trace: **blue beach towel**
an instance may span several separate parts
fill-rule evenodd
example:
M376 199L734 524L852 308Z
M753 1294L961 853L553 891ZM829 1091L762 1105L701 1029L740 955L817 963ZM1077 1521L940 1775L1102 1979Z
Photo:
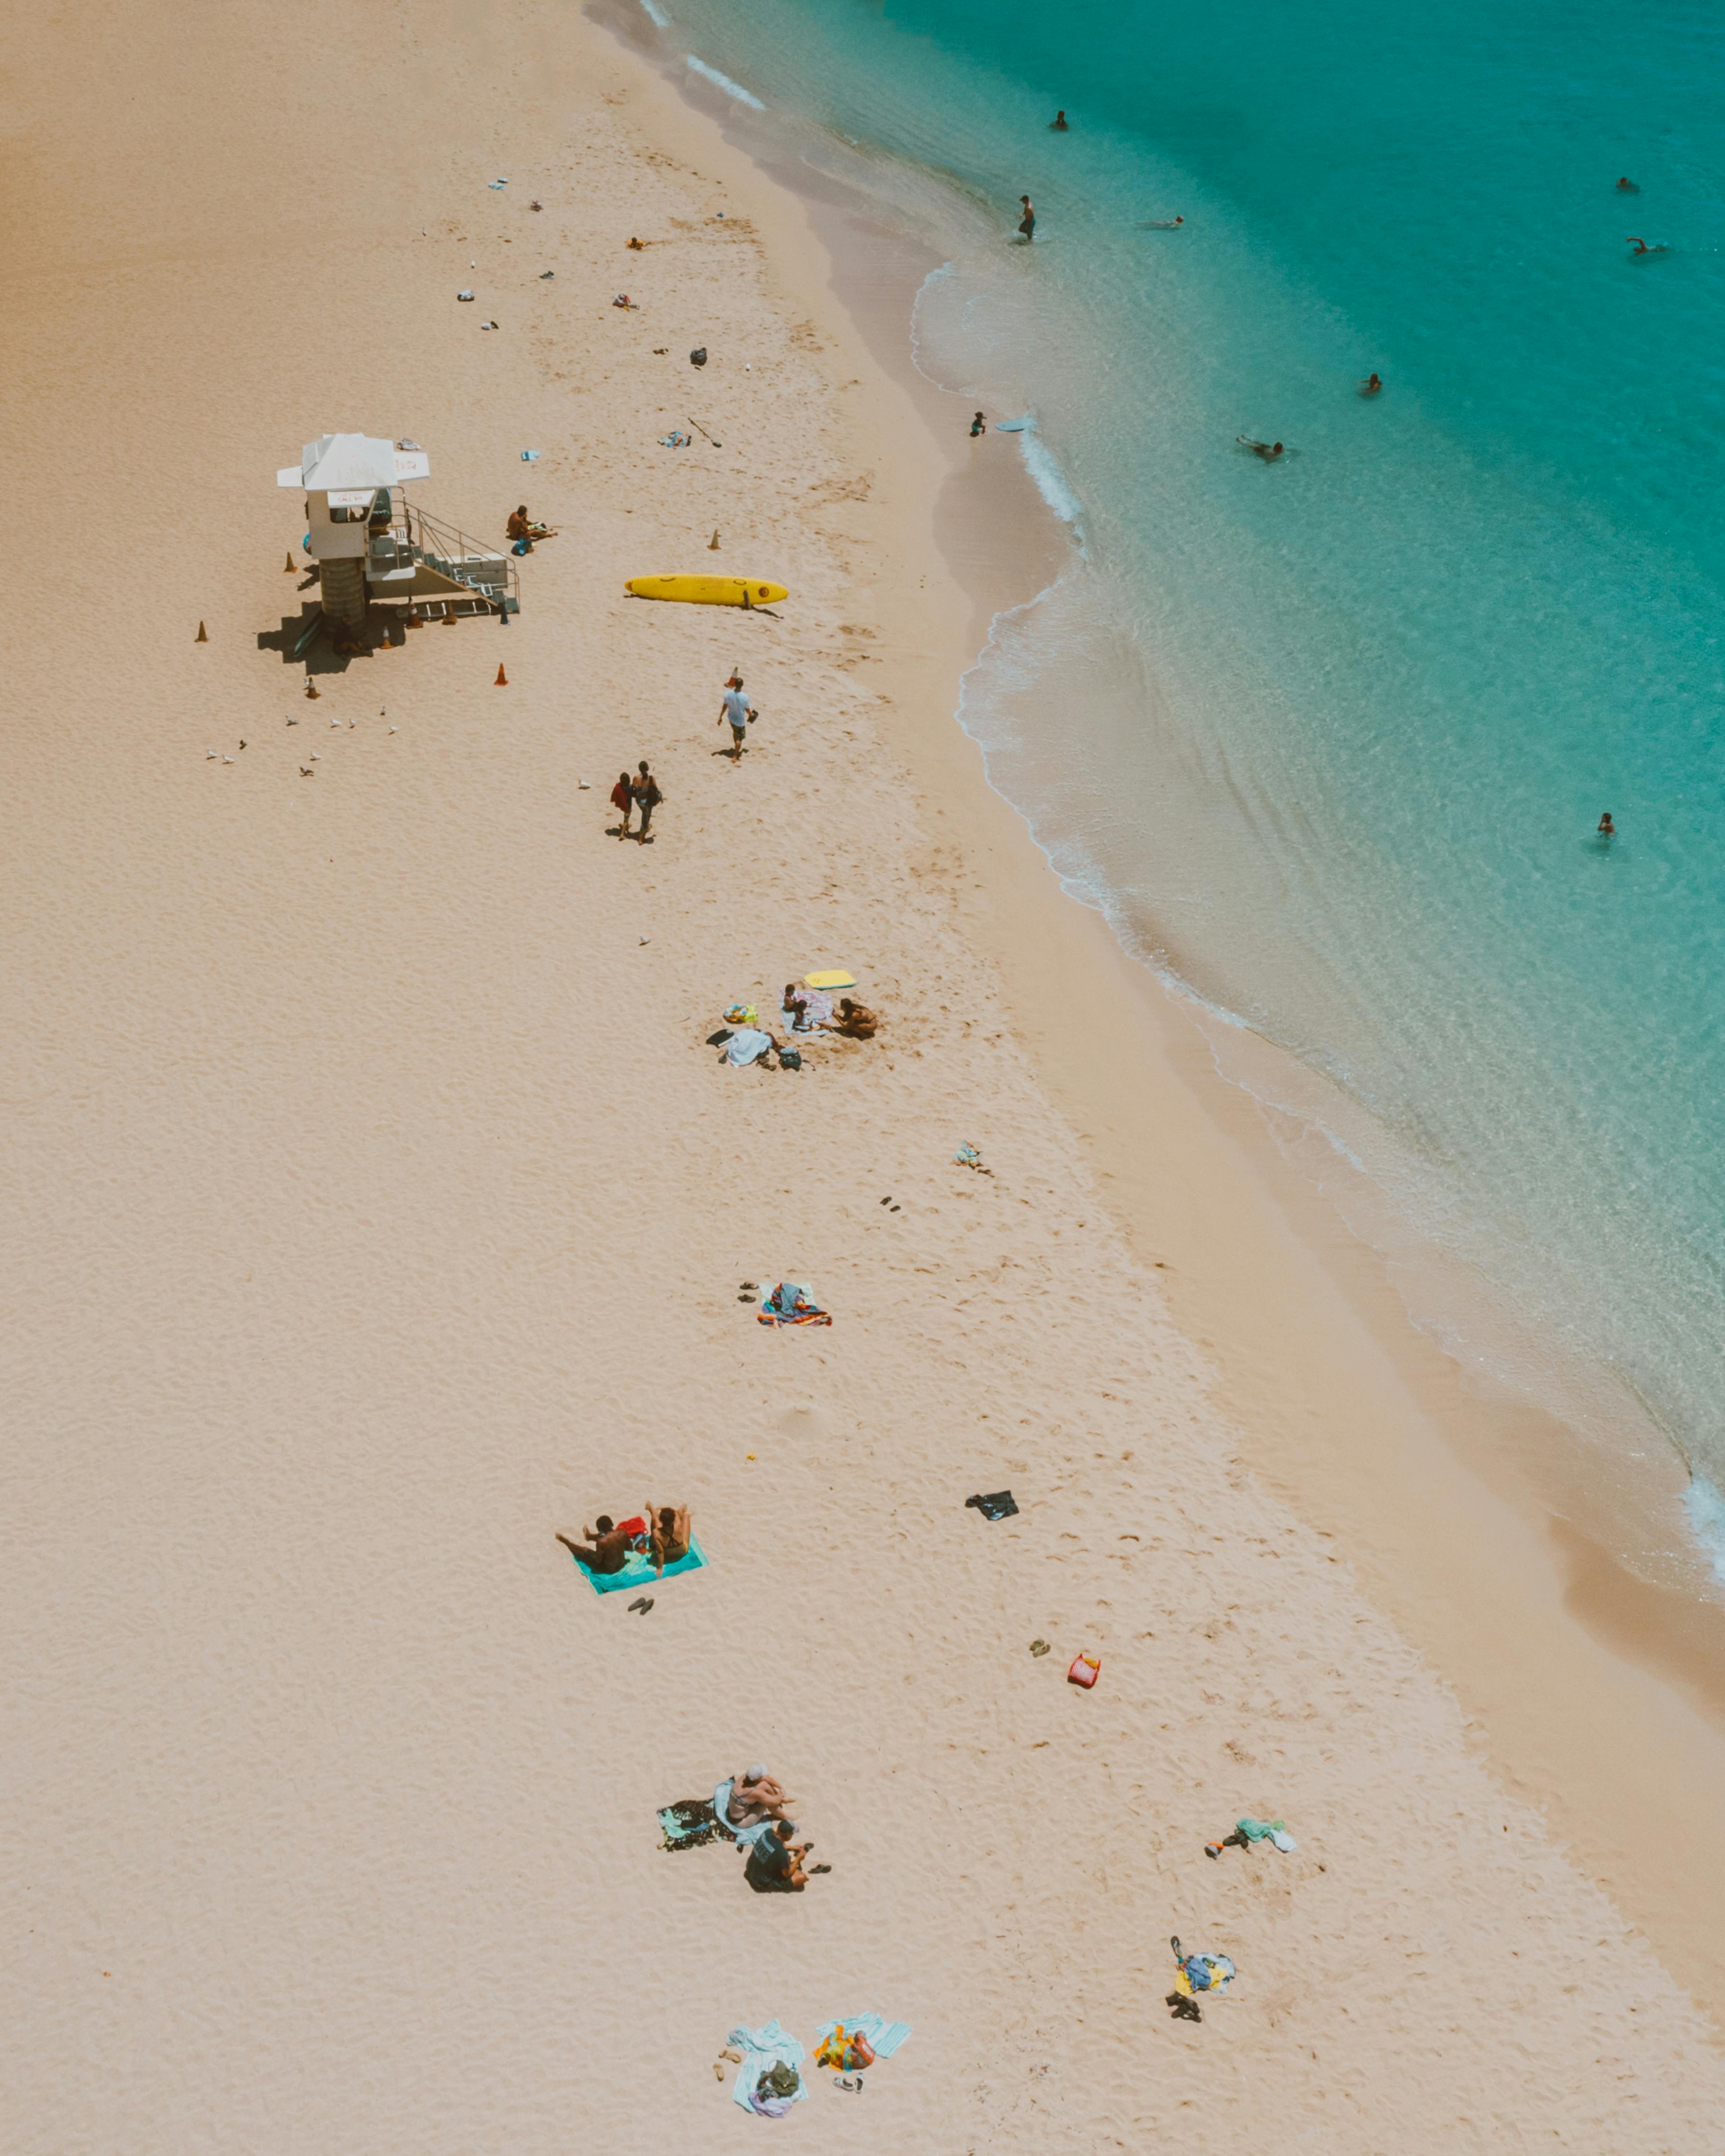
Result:
M729 2032L726 2044L743 2052L743 2062L737 2072L732 2088L733 2102L745 2109L754 2111L750 2098L761 2075L778 2061L797 2070L801 2082L793 2101L806 2101L809 2093L804 2067L807 2055L803 2046L774 2020L756 2030L738 2025Z
M859 2033L866 2037L878 2060L890 2059L912 2033L910 2025L901 2022L887 2022L881 2015L872 2014L845 2016L822 2025L817 2034L815 2050L841 2025L848 2033Z
M603 1594L629 1589L638 1591L653 1589L660 1578L667 1579L705 1566L707 1562L698 1538L691 1536L689 1553L684 1558L665 1565L662 1574L655 1574L649 1556L632 1552L620 1571L608 1575L592 1573L578 1559L571 1558L597 1594Z

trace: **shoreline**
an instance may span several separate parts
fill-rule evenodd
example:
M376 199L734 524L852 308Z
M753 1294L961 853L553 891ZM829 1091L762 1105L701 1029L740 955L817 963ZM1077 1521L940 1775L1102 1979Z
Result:
M1211 1125L1197 1039L1048 871L950 715L978 627L946 555L1009 596L1048 524L1006 457L973 457L878 366L838 303L809 213L608 33L547 0L442 1L348 23L340 65L264 0L196 11L179 38L105 1L33 27L19 74L4 481L53 591L85 588L91 500L118 576L97 604L12 610L0 626L17 747L4 824L10 1546L0 1589L13 1781L3 1996L8 2121L18 2156L460 2156L502 2143L521 2156L652 2130L691 2156L759 2138L720 2053L732 2030L882 2015L913 2031L857 2101L813 2073L798 2128L813 2156L1077 2156L1167 2145L1450 2156L1459 2148L1699 2148L1725 2106L1725 2065L1692 1969L1613 1902L1533 1788L1507 1785L1435 1666L1387 1614L1348 1519L1301 1516L1251 1456L1340 1360L1363 1418L1399 1402L1384 1353L1266 1198L1248 1145ZM298 500L275 476L307 438L349 428L422 443L432 472L415 505L495 547L518 500L560 534L521 562L521 614L416 629L381 611L361 650L289 663L306 608ZM757 1759L783 1779L821 1868L800 1896L752 1894L732 1850L666 1848L661 1814ZM808 1038L800 1067L731 1069L713 1038L726 1009L842 965L882 1019L871 1041ZM641 1598L598 1594L557 1539L665 1502L687 1506L705 1562ZM712 566L789 588L773 613L636 602L625 578ZM1172 1936L1238 1969L1199 2023L1169 2015ZM608 789L639 758L663 780L650 843L620 844ZM1198 1317L1214 1304L1288 1390L1261 1408ZM762 1325L767 1280L809 1282L830 1327ZM716 730L733 669L760 710L739 762ZM1239 1818L1286 1819L1295 1849L1223 1848ZM974 465L996 491L939 499L943 470ZM1004 1488L1018 1509L988 1521L966 1498Z
M1576 1522L1560 1516L1546 1492L1578 1488L1581 1443L1559 1419L1469 1369L1410 1317L1384 1253L1360 1240L1276 1141L1272 1111L1219 1068L1199 1009L1127 952L1100 911L1065 893L1019 811L988 782L981 749L957 719L958 693L1002 608L1028 603L1052 581L1070 542L1014 451L1009 472L951 455L928 516L928 533L969 609L946 644L952 705L942 732L900 716L886 723L925 799L962 826L962 849L986 889L968 923L993 957L1019 1032L1077 1130L1127 1239L1164 1281L1176 1320L1216 1366L1216 1389L1253 1469L1301 1516L1348 1550L1372 1597L1451 1686L1505 1786L1533 1803L1725 2028L1725 1889L1709 1856L1725 1825L1725 1607L1631 1573L1595 1537L1609 1523L1609 1491ZM937 257L875 221L841 184L775 160L710 86L682 80L607 10L588 10L773 185L799 201L827 259L829 290L861 346L923 423L932 456L963 423L968 395L928 382L910 354L909 304ZM927 662L900 662L897 711L939 696ZM1109 1069L1154 1073L1153 1097L1134 1101ZM1046 1014L1077 1005L1087 1012L1081 1044ZM1242 1297L1240 1251L1276 1251L1249 1268L1255 1291ZM1672 1507L1681 1489L1676 1449L1648 1426L1671 1455ZM1505 1665L1503 1639L1523 1643L1519 1662ZM1255 1035L1253 1053L1292 1061Z

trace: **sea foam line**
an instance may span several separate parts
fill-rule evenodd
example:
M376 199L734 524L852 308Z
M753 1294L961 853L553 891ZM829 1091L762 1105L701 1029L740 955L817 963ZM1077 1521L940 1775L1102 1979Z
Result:
M655 3L655 0L641 0L642 8L655 24L662 29L670 28L671 18Z
M766 108L762 101L727 76L693 54L685 55L687 67L700 74L734 100L757 111L764 111Z

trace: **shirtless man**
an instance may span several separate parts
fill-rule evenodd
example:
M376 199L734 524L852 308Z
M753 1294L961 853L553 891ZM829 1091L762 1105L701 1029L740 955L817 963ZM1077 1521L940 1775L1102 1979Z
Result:
M1627 236L1636 256L1653 254L1669 250L1665 243L1647 243L1645 239L1634 236Z
M534 522L529 519L526 506L524 502L507 518L506 535L518 553L532 552L536 540L557 536L553 531L542 523Z
M1598 835L1603 839L1609 839L1615 836L1615 826L1611 814L1609 811L1603 814L1596 828Z
M559 1532L556 1537L586 1569L605 1576L622 1570L628 1554L630 1536L625 1530L619 1528L609 1517L601 1514L596 1521L596 1529L582 1528L586 1543L581 1545Z
M1030 198L1026 193L1020 198L1023 213L1018 228L1019 234L1028 242L1033 239L1035 221L1034 211Z
M1266 462L1277 460L1285 452L1284 446L1280 441L1271 444L1266 444L1255 439L1242 436L1235 438L1238 443Z

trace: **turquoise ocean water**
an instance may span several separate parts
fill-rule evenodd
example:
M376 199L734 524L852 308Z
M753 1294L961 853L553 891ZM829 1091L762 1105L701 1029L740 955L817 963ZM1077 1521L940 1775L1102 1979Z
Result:
M1725 1562L1725 1162L1718 1136L1725 1044L1725 17L1690 3L1635 14L1590 0L1466 0L1447 10L1233 0L1178 11L1132 1L1067 10L991 0L652 0L665 48L737 86L819 163L823 144L942 260L906 327L927 373L1036 423L1020 444L1080 541L1070 574L997 629L960 714L1061 875L1106 911L1127 942L1229 1018L1294 1053L1347 1110L1334 1134L1521 1323L1647 1404L1696 1471L1686 1527ZM1291 445L1271 467L1234 446L1242 432ZM1017 196L1037 203L1036 244L1013 243ZM1593 827L1609 808L1621 836L1602 846ZM1669 248L1634 259L1630 234Z

